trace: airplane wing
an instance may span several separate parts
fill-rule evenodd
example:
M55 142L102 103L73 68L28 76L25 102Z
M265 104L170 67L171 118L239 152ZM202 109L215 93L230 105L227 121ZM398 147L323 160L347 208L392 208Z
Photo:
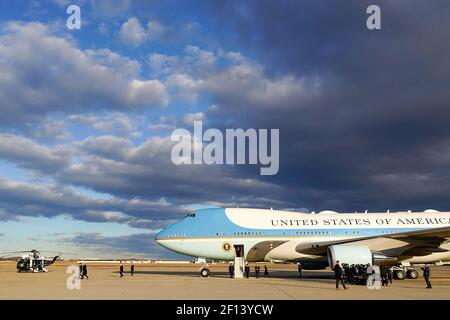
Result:
M326 255L328 247L332 245L345 244L351 244L364 245L375 251L379 251L391 256L422 256L437 252L444 252L448 250L439 247L450 239L450 226L448 227L436 228L424 230L398 233L383 235L364 237L358 237L350 239L331 241L312 243L306 243L300 244L296 247L296 251L303 254L318 255Z

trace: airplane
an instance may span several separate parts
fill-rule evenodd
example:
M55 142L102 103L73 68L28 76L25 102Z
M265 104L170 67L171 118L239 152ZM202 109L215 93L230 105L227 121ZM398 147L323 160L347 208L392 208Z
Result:
M212 208L197 210L187 214L183 219L165 228L155 235L155 241L160 245L175 252L200 258L203 262L207 259L233 261L240 257L240 267L246 262L268 262L301 263L303 270L313 270L324 269L328 266L334 266L337 261L343 264L398 265L393 274L396 279L417 278L418 274L411 264L435 263L439 264L450 259L450 212L441 212L430 209L420 212L405 211L401 212L366 213L339 213L332 211L305 213L265 209L239 208ZM201 276L206 277L211 274L205 262L200 271Z

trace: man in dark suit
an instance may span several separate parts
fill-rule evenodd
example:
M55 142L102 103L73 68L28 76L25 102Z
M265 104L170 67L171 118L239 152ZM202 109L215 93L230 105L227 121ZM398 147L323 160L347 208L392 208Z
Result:
M123 277L123 273L124 269L123 265L121 264L119 269L120 277Z
M347 288L344 283L343 279L344 273L342 268L339 263L339 261L337 261L333 269L335 274L336 284L336 289L339 289L339 283L340 281L344 289L348 289Z
M298 267L299 277L302 278L302 268L301 263L298 263Z
M248 278L249 278L250 274L250 268L248 264L246 264L245 267L245 277Z
M229 266L228 271L229 269L229 276L231 279L234 275L234 267L232 263L230 263Z
M380 273L382 284L382 286L388 286L388 269L386 265L382 264L380 266Z
M87 278L87 279L89 278L88 275L87 266L85 263L82 268L83 272L83 276Z

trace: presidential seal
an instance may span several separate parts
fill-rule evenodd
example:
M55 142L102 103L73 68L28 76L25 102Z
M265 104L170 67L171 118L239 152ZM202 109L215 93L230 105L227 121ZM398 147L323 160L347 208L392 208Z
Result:
M226 252L230 251L231 249L231 244L227 242L226 242L222 245L222 249Z

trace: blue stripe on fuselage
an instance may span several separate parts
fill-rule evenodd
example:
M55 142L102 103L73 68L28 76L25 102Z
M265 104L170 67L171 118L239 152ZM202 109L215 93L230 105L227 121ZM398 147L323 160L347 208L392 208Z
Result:
M347 237L356 236L360 237L367 236L386 235L392 233L397 233L420 230L424 228L359 228L337 229L328 228L318 229L258 229L244 228L237 225L230 221L223 208L214 208L210 209L201 209L194 212L196 217L187 217L171 225L164 229L156 235L155 239L185 238L183 239L200 238L241 237L239 238L252 237L281 237L285 236L318 237Z

